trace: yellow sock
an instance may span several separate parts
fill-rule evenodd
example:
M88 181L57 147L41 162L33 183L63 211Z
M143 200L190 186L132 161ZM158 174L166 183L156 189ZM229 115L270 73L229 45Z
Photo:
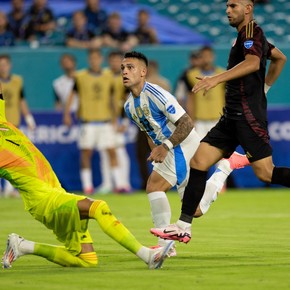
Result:
M142 248L142 246L125 226L119 221L116 218L111 212L106 202L101 200L95 200L91 206L89 212L89 217L94 218L99 224L102 229L105 233L124 247L128 250L135 254Z
M43 257L50 261L65 267L95 267L98 263L98 261L96 253L94 252L82 254L78 255L80 256L75 256L73 255L63 247L59 246L48 245L48 244L35 243L34 251L33 254L36 255Z

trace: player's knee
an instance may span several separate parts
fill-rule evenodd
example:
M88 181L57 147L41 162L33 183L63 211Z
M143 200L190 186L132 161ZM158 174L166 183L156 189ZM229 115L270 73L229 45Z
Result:
M266 183L270 183L272 178L272 172L264 171L260 170L262 171L259 171L255 172L258 179L261 181Z

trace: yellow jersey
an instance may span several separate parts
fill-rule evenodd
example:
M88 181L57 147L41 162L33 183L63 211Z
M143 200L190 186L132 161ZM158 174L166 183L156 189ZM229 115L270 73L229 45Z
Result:
M17 127L20 125L21 117L20 104L21 100L23 97L23 80L21 76L15 75L11 75L8 81L1 82L2 86L2 89L6 105L6 112L7 120Z
M225 83L222 83L209 90L206 95L203 95L204 91L202 90L195 94L188 97L194 97L193 106L193 114L192 118L196 120L217 120L221 116L225 102ZM187 76L189 84L193 87L198 81L195 77L201 76L205 76L200 69L195 68L188 71ZM225 70L216 66L211 75L219 74Z
M94 73L87 69L83 69L85 70L78 71L75 78L77 90L79 98L79 103L78 116L81 121L86 122L96 122L109 121L113 119L114 113L113 104L114 84L114 80L113 76L111 72L107 70L103 70L99 73Z

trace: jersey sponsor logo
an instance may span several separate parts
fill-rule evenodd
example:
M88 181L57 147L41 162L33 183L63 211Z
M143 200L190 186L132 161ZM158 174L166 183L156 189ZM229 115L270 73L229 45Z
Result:
M253 43L253 40L248 40L244 42L244 46L246 49L250 49L253 45L254 41Z
M174 105L170 105L167 109L167 112L171 114L175 114L176 113L176 109L175 109Z

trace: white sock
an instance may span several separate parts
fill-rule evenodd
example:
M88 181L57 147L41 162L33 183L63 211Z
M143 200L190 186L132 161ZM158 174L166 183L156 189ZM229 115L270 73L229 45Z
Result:
M152 192L148 194L148 197L150 205L152 217L154 225L156 228L160 228L168 226L170 224L171 216L171 210L169 202L167 196L165 192L159 191L155 191L157 192ZM158 241L158 245L163 244L170 242L170 241L163 242L165 241L159 237Z
M152 217L153 219L154 226L159 228L160 227L164 227L169 225L170 224L171 214L171 210L169 202L165 192L160 191L156 191L148 194L148 198L150 203Z
M150 255L150 250L152 250L146 247L142 246L138 252L135 254L146 263L148 264Z
M119 173L121 177L122 184L122 188L131 188L130 181L130 161L126 148L122 146L117 148L116 151L118 162Z
M116 166L111 168L111 172L113 179L114 184L117 189L120 188L121 188L122 184L121 180L121 176L119 174L119 168L120 167Z
M27 240L24 240L20 242L19 246L20 250L23 255L29 254L33 254L34 252L34 250L35 242Z
M220 161L218 166L215 171L212 175L207 181L205 190L204 194L200 203L200 208L203 214L205 214L208 210L212 202L213 202L217 199L218 195L218 194L222 189L227 178L232 171L229 164L228 160L224 159Z
M100 164L102 181L101 186L104 188L111 189L113 188L111 176L110 167L110 162L108 154L106 150L101 150L99 151L100 159Z
M189 229L187 228L191 228L191 223L188 223L181 220L178 220L176 223L176 225L184 230Z
M80 172L81 181L83 190L88 189L89 189L93 188L92 175L92 170L89 168L82 168Z
M219 179L220 179L220 181L224 183L225 182L227 178L233 170L234 169L231 169L229 161L227 159L223 159L221 160L220 160L216 169L214 173L213 174L219 173L220 171L225 174L223 175L221 175Z
M216 182L211 182L213 181L209 179L206 183L206 186L204 194L201 200L199 205L202 213L205 214L208 210L212 202L213 202L217 199L218 195L218 194L223 186L222 182L219 186Z

